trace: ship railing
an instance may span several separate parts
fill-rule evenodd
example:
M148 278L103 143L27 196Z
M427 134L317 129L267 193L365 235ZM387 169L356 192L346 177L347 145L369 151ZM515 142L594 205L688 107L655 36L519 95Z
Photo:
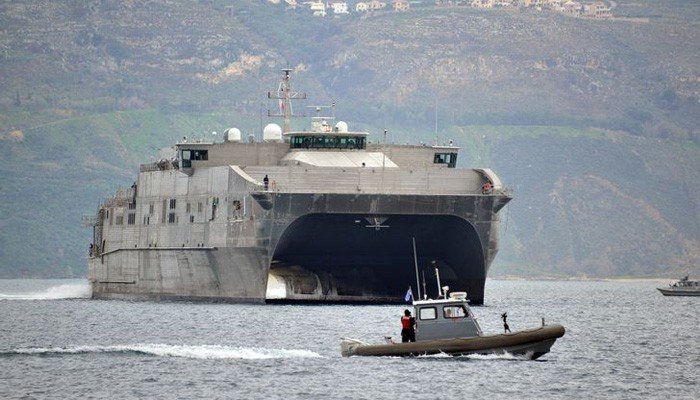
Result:
M513 197L514 189L505 187L498 189L494 189L488 192L484 192L480 189L466 190L455 190L448 188L436 188L426 187L419 191L411 190L403 190L395 185L387 185L383 188L372 185L355 185L351 187L341 187L335 186L331 192L341 194L355 193L358 194L412 194L449 195L460 196L466 195L483 196L491 196L495 195ZM261 185L254 187L253 191L261 193L323 193L322 187L312 186L305 187L297 185L288 185L274 183L265 187Z
M98 219L97 215L91 214L93 215L84 214L81 218L81 225L85 227L92 227L96 226L98 222Z
M504 186L503 187L495 191L495 193L502 195L508 196L509 197L513 197L514 193L514 189L512 187L508 187Z
M106 198L103 202L103 206L108 207L122 207L126 206L129 202L131 198L129 195L129 190L122 188L118 188L116 193L112 196Z
M114 195L108 197L103 200L102 205L104 207L124 207L128 205L134 205L136 200L136 191L137 189L135 185L131 187L127 188L119 187Z
M177 161L171 160L162 159L156 162L141 164L139 168L140 172L150 172L166 170L171 170L176 169Z

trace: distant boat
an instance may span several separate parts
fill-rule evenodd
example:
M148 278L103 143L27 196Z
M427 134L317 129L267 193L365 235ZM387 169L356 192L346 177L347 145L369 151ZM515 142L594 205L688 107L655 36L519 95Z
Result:
M700 296L700 281L695 281L689 280L689 276L685 276L677 282L669 285L669 287L663 288L656 288L665 296Z

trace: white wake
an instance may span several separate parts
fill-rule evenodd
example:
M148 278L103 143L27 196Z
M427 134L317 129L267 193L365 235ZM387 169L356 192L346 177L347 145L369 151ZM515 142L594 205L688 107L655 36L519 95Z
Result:
M0 293L0 300L51 300L66 299L87 298L91 298L91 288L88 282L84 283L64 284L51 287L41 292L6 294Z
M2 355L51 355L74 354L109 353L129 353L168 357L177 357L197 359L244 359L248 360L265 359L298 358L323 358L319 354L309 350L297 349L277 349L232 347L216 345L193 345L139 344L131 345L87 346L36 348L20 348L7 351L0 351Z
M460 355L456 356L444 353L440 353L428 355L421 355L417 358L439 359L448 358L455 358L475 360L529 360L533 354L529 354L515 355L507 352L505 353L479 354Z
M464 357L475 360L530 360L532 355L531 353L528 353L517 355L505 352L507 353L480 354L465 355Z

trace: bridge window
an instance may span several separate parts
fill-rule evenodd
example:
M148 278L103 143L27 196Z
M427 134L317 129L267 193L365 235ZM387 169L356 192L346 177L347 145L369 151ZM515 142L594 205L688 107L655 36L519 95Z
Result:
M135 224L135 220L136 214L134 213L130 213L128 214L127 215L127 224L129 225L133 225Z
M307 149L314 148L351 149L365 149L365 137L343 136L327 136L309 135L307 136L293 136L290 141L290 147L294 149L297 148Z
M182 165L184 168L188 168L192 166L191 161L193 160L200 161L204 161L208 160L208 150L182 150L181 155Z
M422 320L433 320L437 318L437 314L436 309L435 307L424 307L426 308L421 308L419 311L419 319Z
M199 160L201 161L208 160L208 150L196 150L192 153L193 155L192 160Z
M448 169L449 168L456 168L457 153L435 153L434 158L434 164L447 164Z

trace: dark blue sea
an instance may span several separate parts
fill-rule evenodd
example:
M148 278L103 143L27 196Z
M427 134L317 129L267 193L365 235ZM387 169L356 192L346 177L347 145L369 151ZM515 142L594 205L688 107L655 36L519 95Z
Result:
M472 307L485 332L501 332L500 314L507 311L512 330L538 326L544 316L547 323L561 323L568 331L540 361L528 361L506 355L501 356L390 358L341 358L338 338L349 337L379 343L385 335L399 336L401 306L353 306L249 305L100 301L88 299L90 289L85 281L0 280L0 399L140 398L323 399L662 399L700 399L700 297L663 297L655 288L668 282L573 281L487 281L485 306Z

